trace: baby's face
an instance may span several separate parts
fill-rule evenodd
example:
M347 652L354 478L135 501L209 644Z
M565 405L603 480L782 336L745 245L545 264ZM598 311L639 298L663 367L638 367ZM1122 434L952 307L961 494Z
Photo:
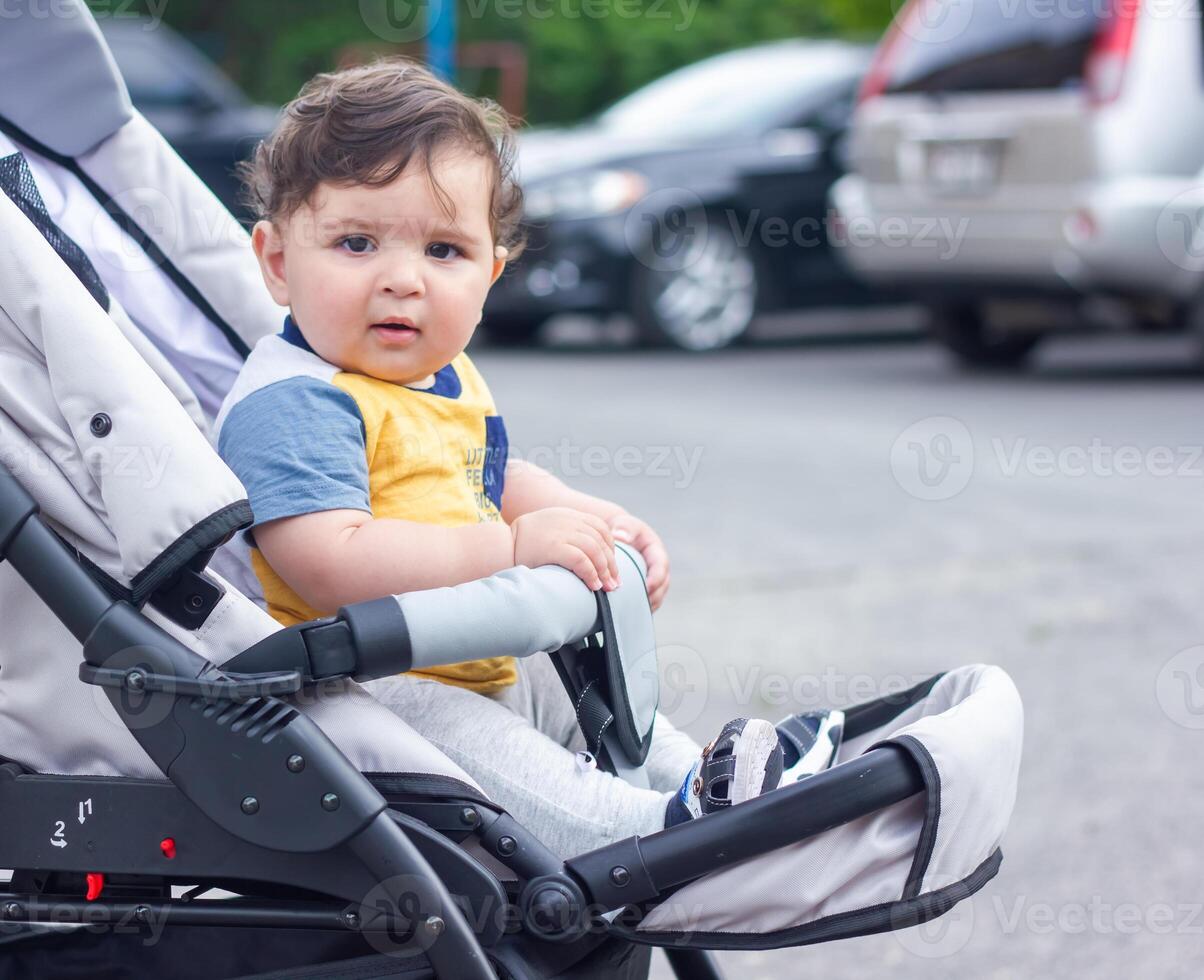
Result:
M252 236L270 292L279 304L288 306L307 341L320 357L345 370L403 384L423 380L451 362L466 347L481 318L485 297L505 265L495 254L490 218L490 172L487 160L473 153L453 149L437 151L431 163L441 190L454 211L450 217L421 164L414 163L390 184L381 187L320 185L310 201L279 226L261 222Z

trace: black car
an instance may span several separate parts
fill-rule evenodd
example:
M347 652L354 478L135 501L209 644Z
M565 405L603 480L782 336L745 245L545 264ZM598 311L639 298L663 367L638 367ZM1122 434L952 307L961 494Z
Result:
M558 312L630 313L644 341L700 350L721 348L741 338L756 313L790 308L856 304L880 299L853 278L835 259L828 242L827 197L830 186L843 172L844 138L858 87L871 58L871 48L844 43L794 40L726 53L678 70L628 96L594 118L567 129L530 130L520 137L519 167L524 190L528 251L500 279L486 306L486 326L492 338L506 343L532 339L545 320Z
M206 56L165 25L143 18L109 17L98 21L130 91L132 101L227 207L244 219L248 217L239 202L239 184L232 174L236 163L250 155L256 144L273 130L279 110L252 103Z

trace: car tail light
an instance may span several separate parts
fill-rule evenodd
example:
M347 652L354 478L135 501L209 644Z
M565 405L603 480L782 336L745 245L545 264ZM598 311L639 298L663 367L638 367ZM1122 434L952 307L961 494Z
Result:
M919 19L923 5L930 0L908 0L891 24L879 45L860 89L858 103L860 105L883 94L886 89L899 57L909 38L908 26Z
M1101 28L1094 48L1089 58L1086 72L1088 95L1094 105L1104 105L1114 102L1122 92L1127 69L1133 50L1137 22L1141 13L1141 0L1112 0L1111 12Z
M1099 229L1097 218L1092 210L1084 208L1073 212L1065 223L1065 233L1068 240L1073 244L1084 244L1089 242L1097 236Z

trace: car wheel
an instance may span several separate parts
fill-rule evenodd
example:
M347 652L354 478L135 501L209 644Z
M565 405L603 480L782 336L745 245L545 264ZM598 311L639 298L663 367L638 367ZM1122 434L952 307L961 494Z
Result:
M490 345L498 347L518 347L539 344L540 332L548 317L535 315L495 315L486 317L483 324L486 338Z
M694 232L677 253L643 253L634 265L631 310L642 343L651 346L671 346L690 351L720 350L744 338L756 311L758 291L757 267L749 247L740 245L728 224L706 214L687 219Z
M999 370L1016 369L1022 366L1043 338L1040 332L1010 330L989 323L980 308L972 305L929 307L930 329L933 336L949 350L963 366L980 370Z

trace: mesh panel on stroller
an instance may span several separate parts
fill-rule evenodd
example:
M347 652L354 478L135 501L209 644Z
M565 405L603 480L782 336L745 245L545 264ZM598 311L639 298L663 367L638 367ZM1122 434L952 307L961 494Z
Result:
M946 911L993 876L1016 789L1022 711L1012 682L995 667L964 667L900 695L848 710L844 743L834 768L721 814L562 860L487 797L472 778L356 683L423 665L554 650L568 663L601 633L608 658L645 642L651 619L642 593L601 604L563 569L517 569L468 586L367 602L284 632L233 581L213 571L213 555L252 519L241 486L209 446L210 423L251 343L277 329L278 313L260 285L243 231L131 106L83 3L57 18L10 17L0 38L0 467L0 806L0 867L13 868L0 934L13 975L54 976L104 961L107 975L303 975L326 976L633 976L647 972L647 946L668 945L680 970L707 968L687 950L800 945L910 926ZM635 698L611 672L611 704Z

